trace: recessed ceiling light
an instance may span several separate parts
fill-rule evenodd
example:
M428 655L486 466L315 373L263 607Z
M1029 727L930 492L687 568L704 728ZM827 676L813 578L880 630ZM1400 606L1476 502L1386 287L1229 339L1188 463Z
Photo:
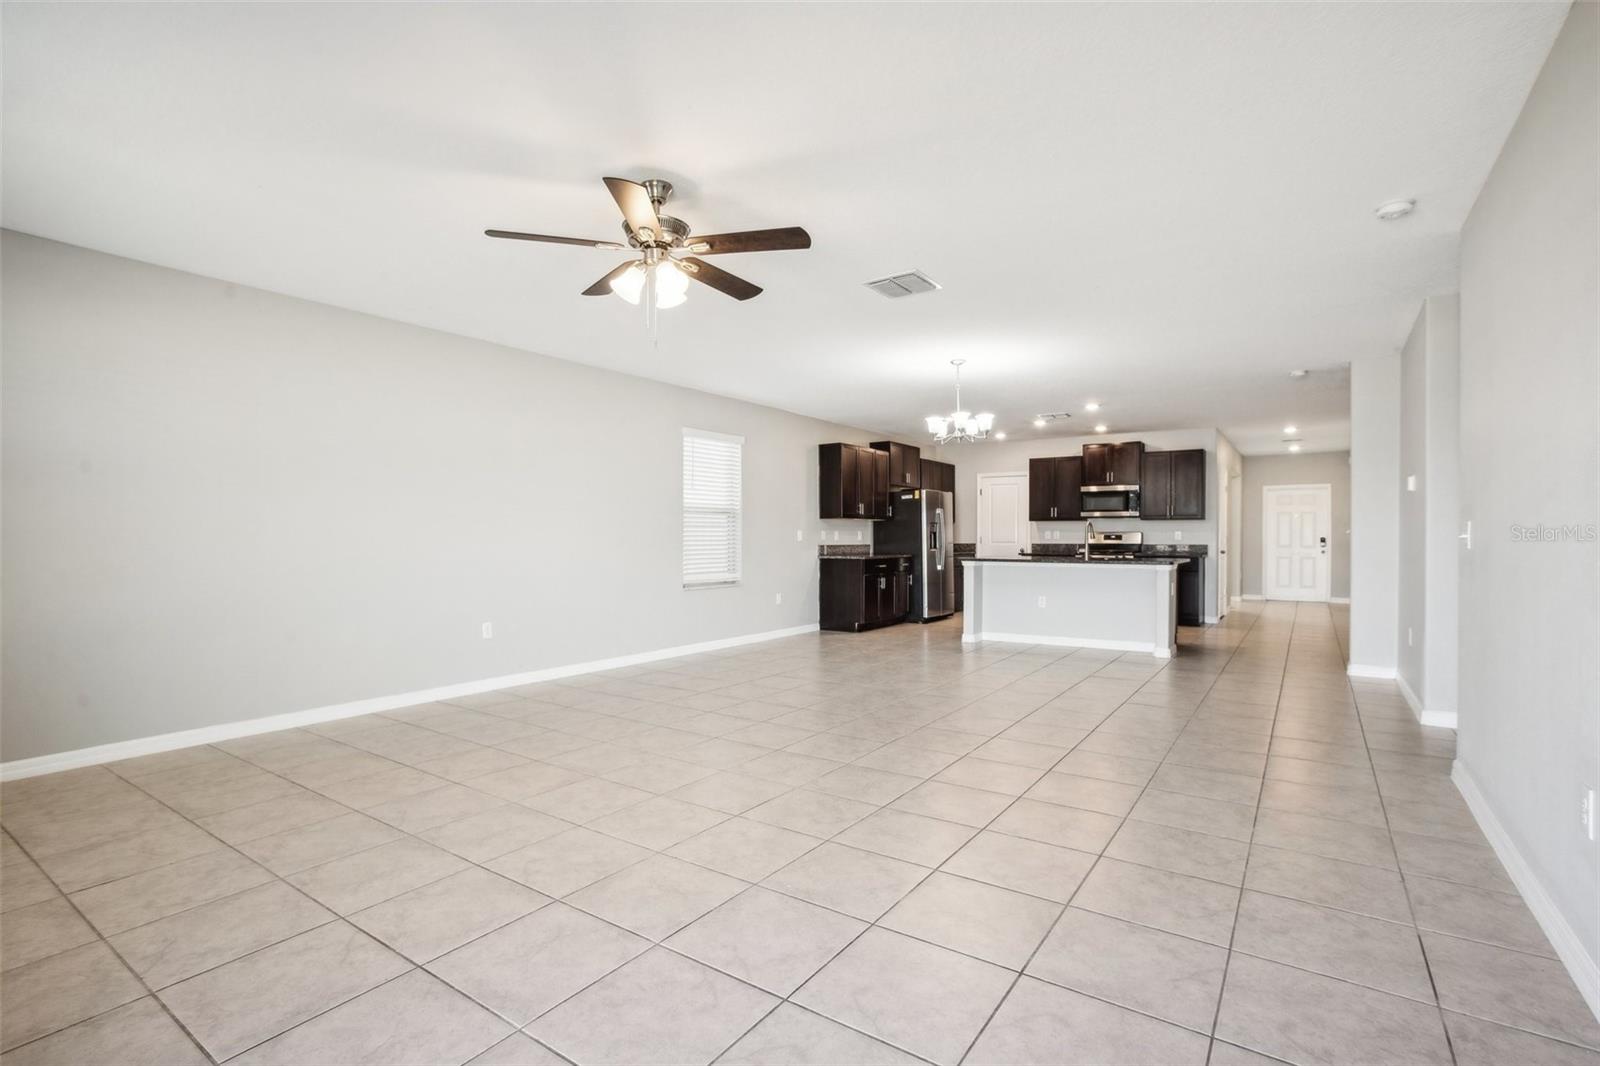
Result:
M1290 443L1287 449L1291 452L1299 452L1301 449L1301 445L1298 443Z
M1107 432L1108 428L1105 424L1099 424L1094 427L1096 433L1103 433Z
M1282 431L1287 435L1292 435L1298 432L1298 428L1293 425L1286 425Z
M1392 221L1409 215L1416 208L1416 200L1402 199L1387 202L1379 206L1375 212L1378 219L1382 221Z
M1085 410L1089 412L1095 412L1099 410L1101 406L1098 402L1091 401L1085 404Z
M1309 371L1305 369L1296 369L1289 372L1289 377L1296 379L1304 378L1308 375Z
M1042 417L1037 417L1032 421L1035 428L1044 428L1046 424L1046 420Z
M994 435L997 440L1002 440L1006 439L1007 434L1003 431L997 431Z

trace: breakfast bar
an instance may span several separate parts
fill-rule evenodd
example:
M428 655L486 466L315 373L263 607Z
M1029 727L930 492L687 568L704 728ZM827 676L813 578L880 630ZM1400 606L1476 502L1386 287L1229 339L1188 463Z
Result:
M994 641L1146 652L1158 658L1170 658L1176 650L1178 560L1164 559L1090 560L1037 556L1029 558L963 560L964 604L962 642Z

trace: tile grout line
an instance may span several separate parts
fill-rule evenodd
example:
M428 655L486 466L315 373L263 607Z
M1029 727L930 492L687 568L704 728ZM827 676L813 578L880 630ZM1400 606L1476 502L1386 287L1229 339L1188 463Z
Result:
M1085 872L1083 877L1068 898L1061 911L1051 923L1050 928L1046 930L1045 934L1035 946L1020 968L1003 995L999 998L982 1025L967 1044L957 1062L965 1062L990 1026L1004 1004L1010 997L1038 953L1042 948L1044 944L1050 937L1071 908L1072 902L1091 877L1104 855L1105 848L1103 848L1096 856L1094 861ZM1206 690L1206 694L1209 694L1223 674L1237 652L1238 645L1243 643L1244 636L1241 636L1240 643L1235 645L1234 651L1229 654L1228 658L1213 678L1211 683ZM1157 770L1152 772L1151 779L1140 789L1140 798L1150 789L1150 783L1159 771L1159 766L1165 763L1165 753L1162 760L1158 760ZM1127 822L1129 816L1124 816L1116 831L1106 843L1107 848L1114 841L1116 833L1121 831L1121 826ZM1181 730L1169 743L1166 750L1169 754L1173 745L1175 745L1182 734ZM1128 702L1125 700L1105 716L1107 720ZM1256 619L1252 618L1251 626L1247 628L1245 635L1254 627ZM1186 729L1188 721L1192 721L1194 715L1191 714L1184 724ZM1203 703L1205 696L1201 696L1201 703ZM1132 805L1129 809L1131 816ZM1134 805L1138 803L1136 797ZM1070 991L1078 992L1074 988ZM1101 997L1090 997L1100 999ZM1120 1004L1113 1004L1120 1007ZM1101 1000L1105 1002L1111 1001Z
M1217 1003L1214 1009L1206 1060L1208 1065L1219 1041L1217 1035L1230 970L1234 954L1239 918L1247 888L1250 861L1254 846L1254 839L1261 812L1261 797L1265 790L1267 764L1270 763L1272 742L1276 737L1276 728L1282 702L1282 695L1293 651L1294 631L1300 609L1296 607L1285 642L1283 662L1279 672L1278 695L1275 701L1268 738L1268 750L1263 765L1263 776L1258 790L1256 807L1251 822L1250 838L1246 842L1245 860L1224 960L1222 977L1218 987ZM1257 621L1266 612L1264 608L1257 616ZM1240 646L1249 635L1248 631Z

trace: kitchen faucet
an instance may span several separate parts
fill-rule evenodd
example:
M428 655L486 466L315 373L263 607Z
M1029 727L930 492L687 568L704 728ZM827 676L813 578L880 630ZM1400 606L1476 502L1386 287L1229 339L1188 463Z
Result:
M1092 520L1086 522L1085 529L1085 541L1083 551L1083 559L1089 562L1091 546L1094 536L1094 528Z

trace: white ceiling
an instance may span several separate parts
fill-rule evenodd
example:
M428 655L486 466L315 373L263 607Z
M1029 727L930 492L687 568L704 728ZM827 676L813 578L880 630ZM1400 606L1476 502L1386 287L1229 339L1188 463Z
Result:
M1453 286L1456 235L1561 24L1564 3L1071 5L281 5L5 4L3 218L7 227L125 256L919 439L922 415L951 409L950 358L966 357L967 400L1019 437L1039 410L1080 411L1059 433L1085 432L1084 400L1100 399L1112 430L1221 426L1246 453L1279 450L1283 424L1299 425L1307 451L1348 446L1348 361L1397 349L1424 295ZM617 252L486 240L486 226L616 239L620 218L599 180L604 175L667 177L679 186L670 210L704 232L800 224L813 234L812 250L721 257L717 264L768 288L744 305L696 285L686 306L663 313L654 343L635 308L578 292L619 260ZM944 290L894 302L860 283L912 267L928 272ZM1380 225L1372 208L1395 196L1420 199L1412 218Z

